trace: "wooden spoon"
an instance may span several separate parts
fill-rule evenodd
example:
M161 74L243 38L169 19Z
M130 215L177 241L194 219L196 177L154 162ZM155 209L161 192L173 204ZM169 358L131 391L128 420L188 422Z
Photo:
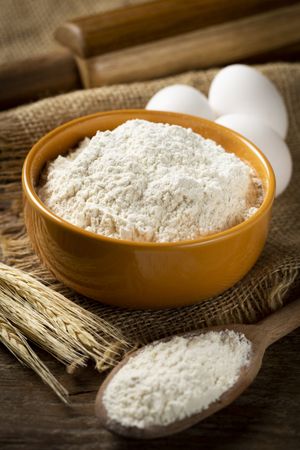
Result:
M216 401L207 408L201 412L172 423L166 426L153 426L148 428L142 429L135 427L125 427L109 418L103 402L103 395L108 385L116 374L128 361L133 356L137 355L140 350L128 354L112 371L101 386L97 394L95 408L97 417L99 418L102 426L114 433L129 437L147 439L156 438L171 435L186 429L197 423L228 405L236 399L252 382L260 369L265 351L270 345L300 326L300 298L279 310L264 320L254 325L233 324L231 325L211 327L197 332L187 333L180 335L186 337L190 337L211 331L232 330L236 332L243 333L252 344L252 353L250 362L248 366L242 368L237 382ZM170 338L161 340L165 342Z

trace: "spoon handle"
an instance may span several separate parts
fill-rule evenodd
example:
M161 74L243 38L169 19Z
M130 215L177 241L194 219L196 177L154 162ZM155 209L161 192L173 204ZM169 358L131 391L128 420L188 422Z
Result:
M265 337L265 343L267 347L281 338L294 330L300 326L300 298L299 298L268 317L257 324L258 327Z

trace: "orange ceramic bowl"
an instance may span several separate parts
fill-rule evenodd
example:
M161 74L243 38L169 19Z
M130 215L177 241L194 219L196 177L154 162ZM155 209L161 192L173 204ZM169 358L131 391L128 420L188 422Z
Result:
M76 291L96 300L113 305L137 308L162 308L189 305L219 294L235 284L249 271L258 258L264 246L268 231L275 187L274 174L268 161L254 145L238 134L215 123L197 117L174 113L140 110L121 110L94 114L71 121L53 130L33 146L26 159L23 169L23 181L25 221L30 239L39 257L57 278ZM67 151L85 137L94 135L97 130L113 129L127 120L136 118L190 127L196 132L221 144L228 152L232 152L254 167L262 181L265 195L261 207L251 218L236 226L221 232L194 240L169 243L146 243L112 239L86 231L69 223L52 213L40 200L35 189L42 169L48 161Z

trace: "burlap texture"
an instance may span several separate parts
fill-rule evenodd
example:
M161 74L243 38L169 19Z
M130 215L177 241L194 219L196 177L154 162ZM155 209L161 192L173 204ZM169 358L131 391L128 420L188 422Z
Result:
M176 82L188 83L206 93L216 71L192 72L161 80L108 87L76 92L40 101L32 105L24 106L0 115L0 143L2 151L2 166L0 175L3 186L1 197L4 207L1 220L3 256L6 263L26 270L99 315L120 329L129 340L140 342L147 342L161 337L214 324L237 322L252 323L265 316L299 293L300 277L299 273L300 263L300 200L299 191L300 169L300 134L299 130L300 108L300 64L274 64L259 67L263 73L275 82L285 98L289 112L290 126L287 141L293 156L294 168L292 180L287 190L275 202L271 230L266 247L257 264L245 278L222 295L189 307L156 311L132 311L105 306L76 294L54 280L47 270L41 266L37 258L32 252L23 226L20 177L23 160L31 145L49 130L73 118L90 113L112 109L144 107L147 101L155 91L168 84Z
M85 16L118 8L124 6L143 3L150 0L0 0L0 63L10 62L30 57L43 55L59 47L55 41L53 35L57 27L69 19Z

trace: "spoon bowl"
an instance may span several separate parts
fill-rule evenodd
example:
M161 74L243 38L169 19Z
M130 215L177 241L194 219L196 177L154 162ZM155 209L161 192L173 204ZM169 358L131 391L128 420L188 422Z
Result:
M232 324L232 325L210 327L200 331L181 334L180 336L187 338L213 331L218 332L229 330L243 334L252 344L250 359L247 366L242 367L238 379L234 385L220 396L219 399L209 405L205 410L165 426L161 426L157 425L146 428L130 427L125 426L109 418L103 400L103 396L107 387L113 378L117 373L131 358L139 353L141 349L130 353L115 367L102 384L97 394L95 406L96 414L100 421L101 425L110 431L119 435L133 438L148 439L157 438L171 435L184 430L194 425L233 402L254 380L260 369L265 351L271 344L295 329L300 325L300 299L299 299L255 325ZM172 338L166 338L156 342L166 342Z

